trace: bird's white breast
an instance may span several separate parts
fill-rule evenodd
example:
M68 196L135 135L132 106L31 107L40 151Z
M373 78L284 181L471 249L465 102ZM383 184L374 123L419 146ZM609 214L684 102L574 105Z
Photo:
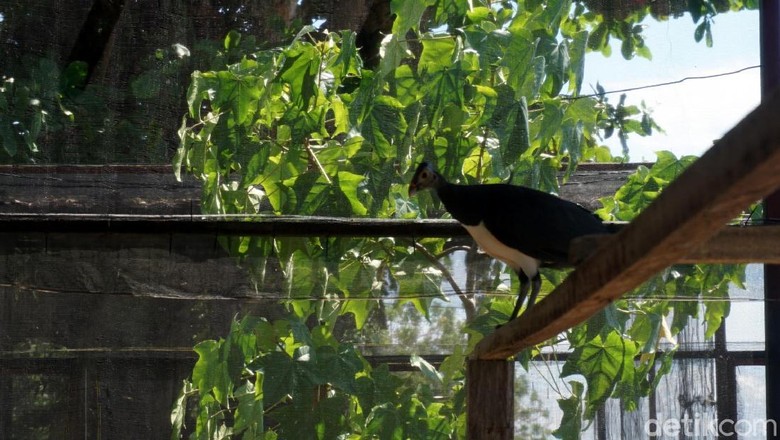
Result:
M502 243L485 227L482 221L476 226L463 225L477 243L485 252L493 257L502 261L516 271L521 269L530 279L537 274L540 263L540 261Z

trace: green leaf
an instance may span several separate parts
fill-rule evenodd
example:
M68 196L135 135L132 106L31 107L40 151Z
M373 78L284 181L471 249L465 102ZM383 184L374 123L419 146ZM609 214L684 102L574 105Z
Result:
M8 155L8 156L13 157L17 154L17 140L13 130L10 124L6 124L4 120L0 120L0 140L2 143L3 148Z
M354 214L358 216L365 216L367 212L367 209L361 201L358 195L358 188L365 177L345 171L341 171L337 173L338 186L347 198Z
M467 13L467 17L471 22L476 23L489 19L492 15L491 9L487 7L483 6L477 6L479 7L474 7L470 9Z
M730 301L725 300L723 301L707 301L705 304L705 313L704 317L706 324L705 338L710 339L714 337L715 333L721 325L724 319L729 315L730 309Z
M634 357L637 353L636 346L632 341L624 339L617 331L612 331L604 338L599 335L581 346L577 347L564 365L561 375L565 377L577 373L583 374L587 381L587 404L585 414L587 418L592 419L596 409L609 397L617 385L622 381L633 380L633 368Z
M510 122L512 129L504 149L505 149L504 160L504 164L507 168L512 164L517 162L519 158L530 148L529 118L527 103L525 96L521 96L519 101L515 105L514 111L510 114L510 118L514 116L514 123Z
M584 30L575 34L569 48L570 64L570 69L568 73L569 91L572 95L579 95L584 77L585 61L585 57L588 40L590 35L588 31Z
M194 119L200 119L200 111L203 100L207 97L210 92L207 76L196 70L191 75L191 79L187 93L187 100L189 112L189 116Z
M396 153L396 149L393 141L405 133L407 125L401 110L403 106L399 101L391 97L385 96L379 96L375 101L368 116L363 122L361 126L361 132L364 138L374 146L379 157L382 158L388 158L393 157Z
M656 313L646 314L637 314L628 332L632 339L642 348L639 350L643 353L654 353L659 340L663 317L658 310Z
M635 44L634 40L630 36L623 39L621 46L621 54L625 60L629 60L633 58L634 54Z
M274 404L286 401L288 396L304 398L306 391L311 388L308 378L302 371L300 365L303 362L295 361L285 353L279 352L272 352L264 357L262 361L264 369L263 393L266 404Z
M392 33L403 37L409 29L417 30L420 20L427 7L433 4L433 0L391 0L390 4L391 14L395 14L396 18L393 23Z
M410 359L410 364L414 367L419 369L427 379L439 385L443 383L443 377L441 373L432 365L420 356L413 354Z
M447 38L431 37L422 40L422 53L419 60L418 67L418 73L423 74L431 74L449 68L452 64L453 57L456 46L454 38Z
M558 404L563 413L560 426L552 433L555 437L564 440L577 440L581 439L583 411L583 403L582 398L584 387L582 383L577 381L569 381L572 392L571 397L558 399Z
M60 77L60 90L67 96L75 96L79 90L83 90L86 84L88 73L88 64L83 61L73 61L64 69Z
M188 396L192 391L192 383L184 379L182 388L174 404L174 407L171 413L171 421L172 429L171 440L179 440L181 436L181 431L187 411L187 404Z
M334 347L328 346L322 346L317 348L317 376L321 378L322 382L330 384L339 390L352 394L357 393L357 384L356 379L357 375L365 370L362 358L358 353L354 346L343 344L338 347L338 352Z
M382 440L393 440L403 438L403 428L402 424L403 417L392 403L388 402L373 407L370 412L366 420L366 430L364 434L370 438L378 438Z
M319 88L317 82L317 76L320 64L318 50L313 46L300 44L287 52L284 64L279 71L278 78L286 83L290 85L290 93L292 102L300 109L306 110L311 107L312 99L318 94Z
M540 140L540 145L544 148L549 144L560 128L561 123L564 115L564 110L559 102L550 100L545 101L545 106L542 114L542 118L537 121L542 125L536 138Z
M193 383L198 389L201 396L207 393L212 392L217 402L226 404L228 398L232 393L232 385L222 355L222 343L212 340L207 340L197 344L194 348L199 357L193 369L192 379Z
M507 82L518 95L522 95L534 98L533 85L544 77L535 68L537 63L533 61L535 53L535 42L526 30L515 30L511 35L511 41L502 60L506 68L508 77Z
M237 48L241 40L241 35L238 31L234 30L230 30L226 36L223 45L226 50Z
M380 57L379 72L381 77L385 77L389 74L394 72L401 64L403 60L410 56L410 53L406 41L399 39L398 35L393 33L386 36L383 39L380 46Z
M262 385L263 381L263 372L257 372L255 382L250 381L246 381L236 390L235 395L238 405L235 411L233 430L234 434L243 434L243 438L260 438L264 429L264 419L263 396L262 389L256 389L256 384Z

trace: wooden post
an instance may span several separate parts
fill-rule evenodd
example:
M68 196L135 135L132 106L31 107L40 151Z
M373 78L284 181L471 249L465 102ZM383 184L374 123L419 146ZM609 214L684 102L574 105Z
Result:
M766 420L780 422L780 264L767 264L764 268L764 287L765 299L764 306L766 361ZM774 90L780 88L780 24L780 3L772 0L761 0L759 19L760 23L761 75L762 103L768 101ZM764 201L764 216L767 223L773 223L780 219L780 191L768 196ZM768 423L766 435L768 440L780 440L780 434L777 429L770 429Z
M489 439L494 440L510 440L514 438L514 361L498 360L477 360L473 359L468 361L467 368L467 423L468 439L473 440Z

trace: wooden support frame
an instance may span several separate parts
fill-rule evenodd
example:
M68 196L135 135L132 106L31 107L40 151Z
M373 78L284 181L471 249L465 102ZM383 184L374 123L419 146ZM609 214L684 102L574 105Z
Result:
M515 362L505 360L480 360L470 359L467 364L467 376L466 380L467 394L467 438L475 439L510 440L514 438L514 382Z
M690 254L713 236L743 209L780 186L780 114L780 89L731 130L666 189L652 204L613 239L588 258L560 285L526 315L507 324L478 343L471 355L472 359L505 359L530 346L540 343L585 320L657 272Z
M471 239L466 230L456 220L422 220L288 216L256 216L145 215L77 214L16 214L0 213L0 231L7 233L125 233L150 235L159 234L215 234L227 236L315 236L382 237L386 236L411 238L438 237ZM758 262L780 264L780 225L727 226L691 253L680 257L674 262L679 264L698 263L737 263ZM585 260L596 249L613 239L615 235L592 235L578 238L571 244L570 257L573 266Z
M714 236L689 254L683 255L676 260L674 264L727 264L750 263L763 263L780 264L780 225L755 225L753 226L730 226L721 230ZM569 259L574 267L615 237L614 235L590 235L578 238L573 241L569 254Z

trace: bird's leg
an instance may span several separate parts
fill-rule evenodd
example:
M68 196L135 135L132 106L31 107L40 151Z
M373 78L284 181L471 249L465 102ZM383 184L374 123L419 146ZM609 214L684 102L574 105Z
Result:
M537 296L541 288L541 279L540 274L538 271L535 276L531 280L531 293L529 299L528 304L524 312L524 314L528 312L534 305L536 301Z
M520 284L518 292L518 295L514 309L510 317L510 321L516 318L522 305L524 302L529 290L529 278L522 270L518 270L517 273L519 280ZM535 300L535 295L533 295L533 296Z
M518 277L520 281L518 296L514 309L510 318L510 321L516 318L524 302L529 290L529 284L530 286L530 295L527 306L524 313L527 313L535 303L536 299L541 288L541 279L539 271L529 280L528 276L523 271L518 271Z

